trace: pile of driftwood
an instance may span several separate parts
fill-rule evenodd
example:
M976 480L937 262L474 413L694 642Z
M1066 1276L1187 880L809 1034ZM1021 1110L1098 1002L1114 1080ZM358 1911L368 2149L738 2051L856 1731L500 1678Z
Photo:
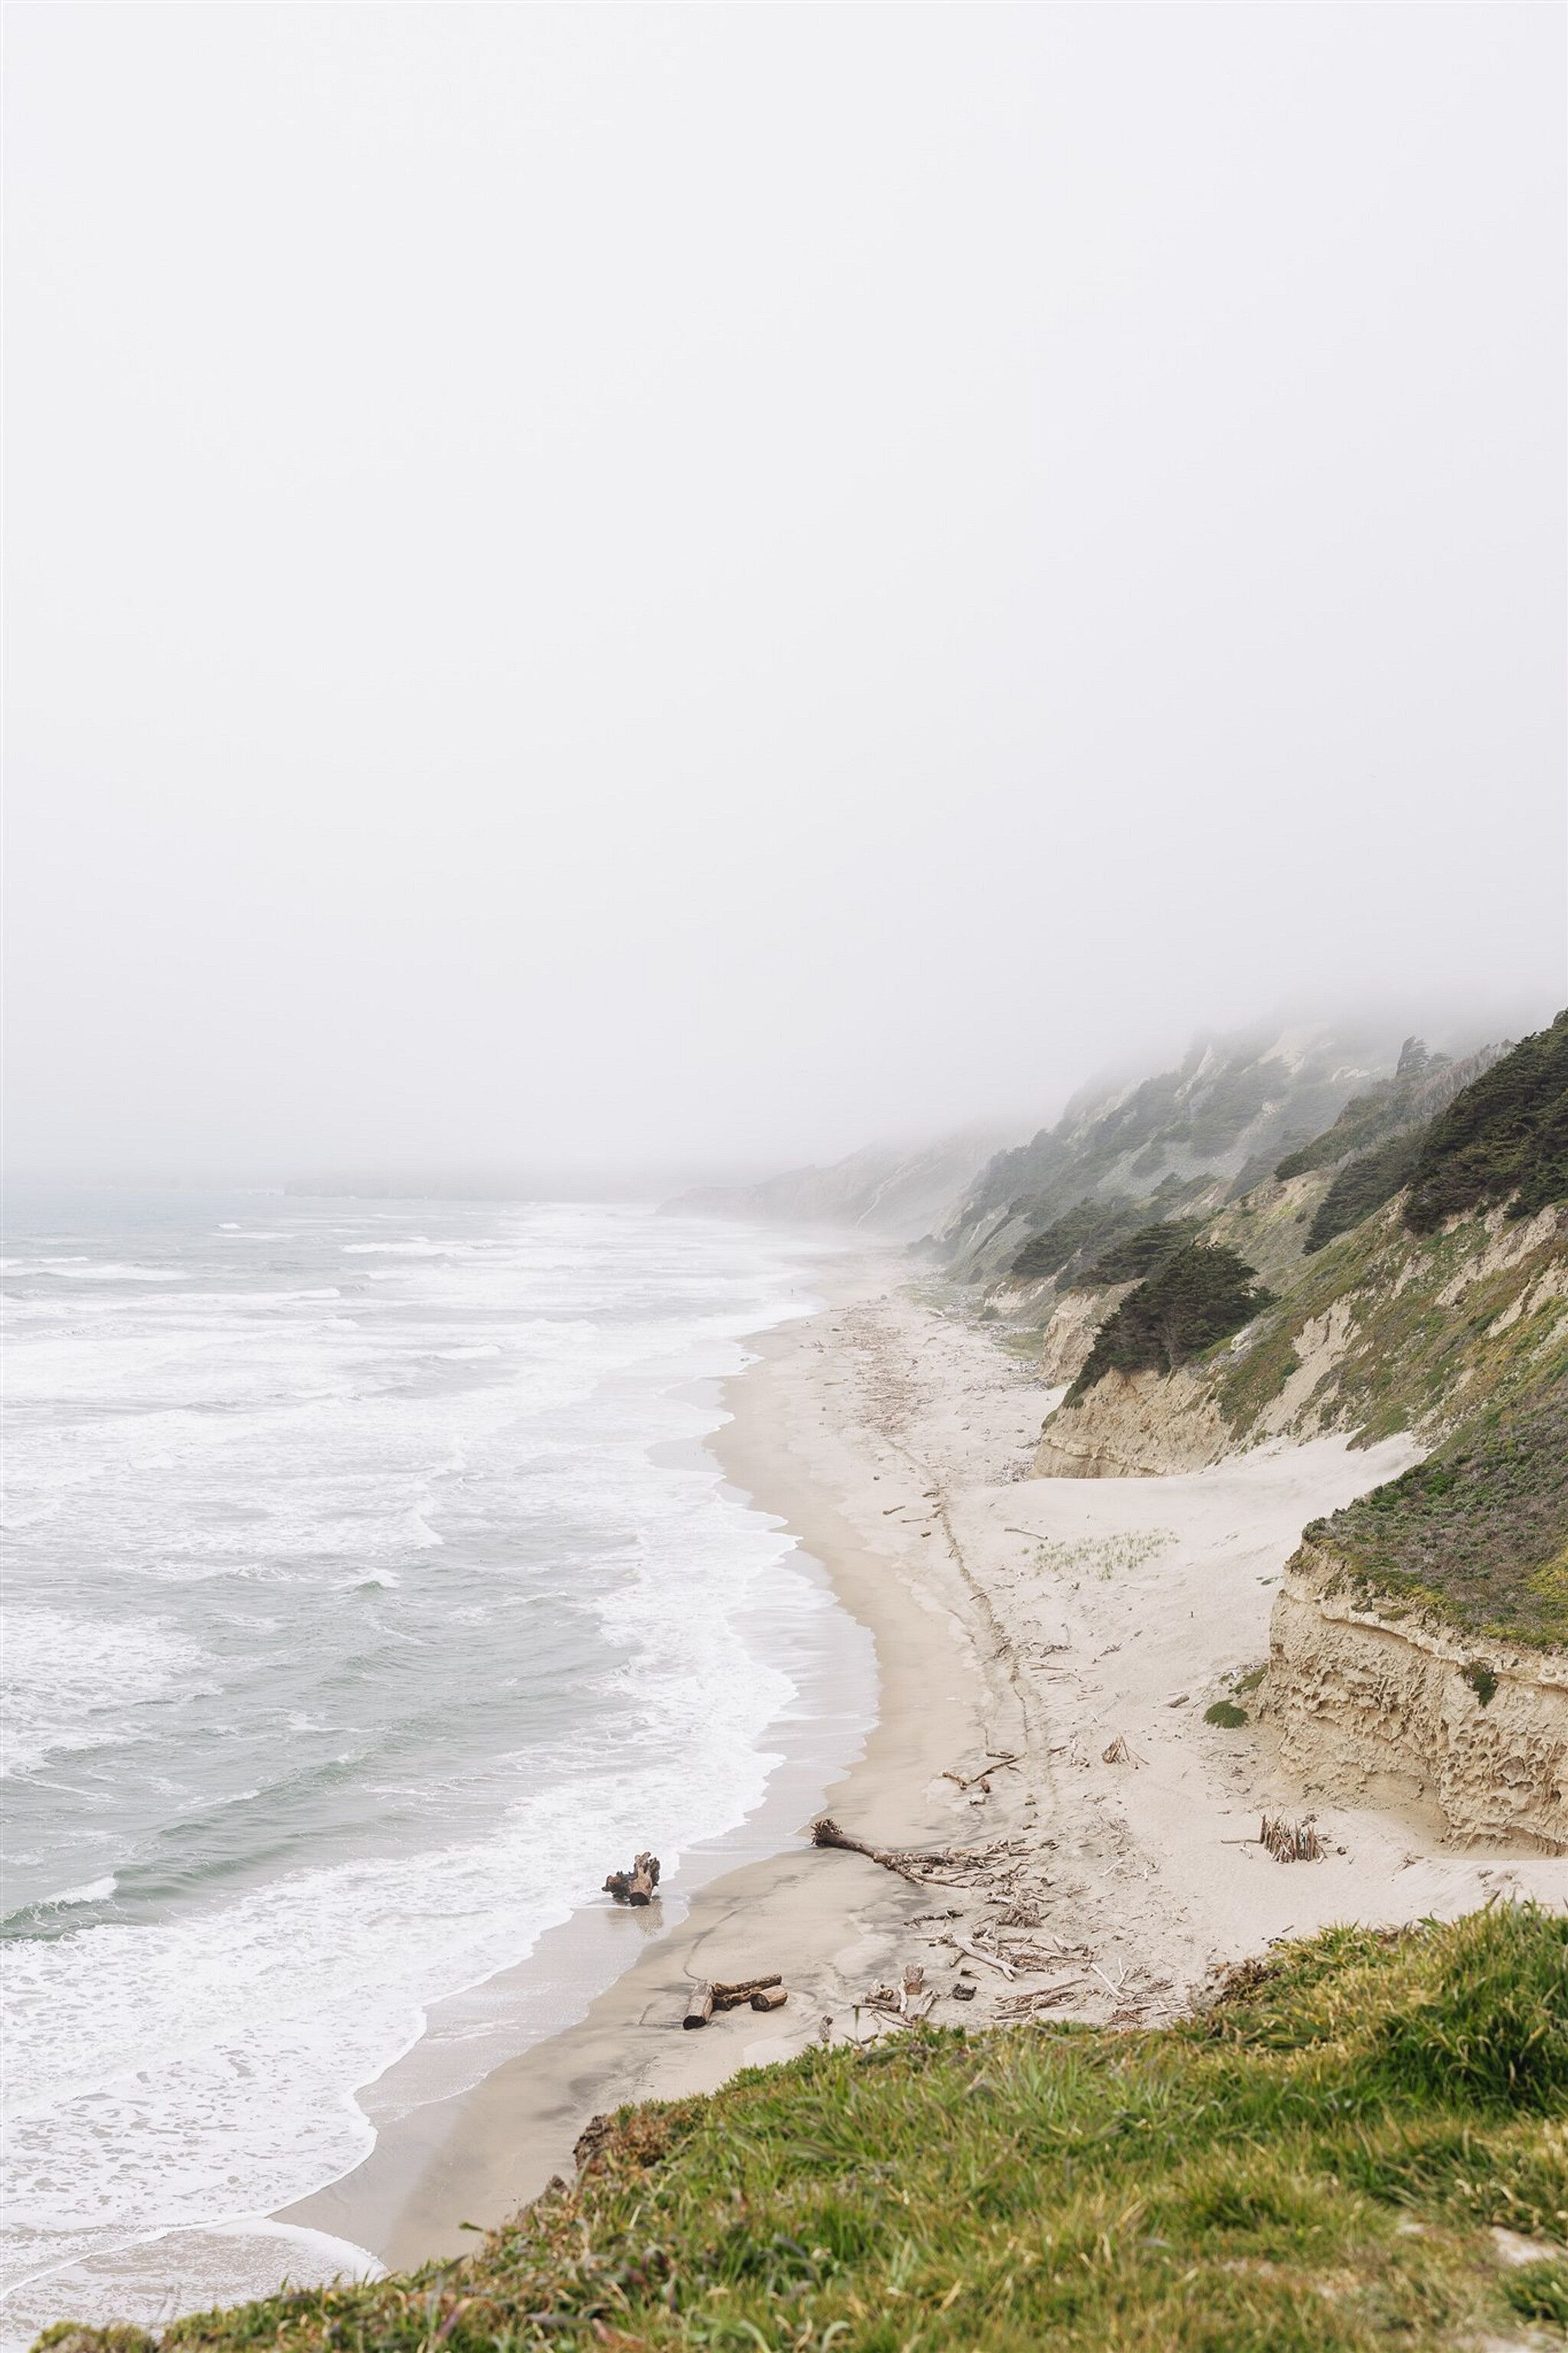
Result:
M637 1854L629 1871L614 1871L606 1876L603 1888L616 1900L637 1907L648 1905L658 1884L661 1863L657 1856L645 1852Z
M1258 1841L1277 1862L1321 1859L1325 1850L1310 1820L1296 1824L1265 1815L1261 1818Z
M939 1997L936 1989L925 1990L923 1966L910 1963L903 1968L900 1986L879 1984L871 1988L865 1998L867 2006L910 2019L922 2019L930 2013Z
M788 1997L778 1972L766 1976L731 1983L700 1980L693 1986L683 2021L684 2029L690 2030L707 2026L714 2013L748 2004L752 2010L765 2013L782 2007Z

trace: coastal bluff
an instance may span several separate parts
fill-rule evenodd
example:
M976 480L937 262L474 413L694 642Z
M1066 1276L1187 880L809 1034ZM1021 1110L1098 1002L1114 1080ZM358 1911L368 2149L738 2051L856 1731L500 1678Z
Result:
M1447 1841L1458 1845L1521 1841L1551 1854L1568 1852L1568 1648L1543 1649L1477 1638L1434 1612L1358 1589L1352 1566L1329 1547L1307 1540L1289 1564L1272 1613L1268 1666L1259 1695L1259 1717L1277 1731L1280 1761L1309 1793L1348 1803L1414 1805L1436 1816Z

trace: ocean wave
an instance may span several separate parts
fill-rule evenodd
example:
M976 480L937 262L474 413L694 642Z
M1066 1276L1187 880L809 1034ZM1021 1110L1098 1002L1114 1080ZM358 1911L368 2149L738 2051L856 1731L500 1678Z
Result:
M136 1713L182 1689L210 1662L195 1644L167 1625L147 1620L120 1624L49 1608L14 1603L7 1608L4 1656L0 1662L0 1776L12 1777L36 1770L53 1757L111 1746L138 1736Z
M92 1811L67 1792L52 1848L39 1784L37 1854L80 1855L79 1886L13 1947L7 2042L17 2108L6 2209L25 2270L44 2243L80 2252L287 2202L358 2162L373 2135L356 2097L420 2035L429 2005L493 1978L596 1893L605 1856L655 1844L668 1871L755 1810L776 1761L767 1727L796 1706L796 1685L756 1616L762 1606L815 1626L824 1607L780 1531L725 1493L711 1465L659 1468L653 1454L717 1422L683 1390L740 1368L744 1334L803 1311L784 1245L680 1232L637 1213L453 1209L416 1236L364 1241L372 1217L300 1220L247 1293L205 1226L177 1289L94 1298L74 1329L41 1323L17 1349L26 1410L13 1465L20 1510L33 1514L16 1575L36 1618L21 1677L34 1757L82 1750ZM322 1315L344 1249L379 1257L352 1317Z

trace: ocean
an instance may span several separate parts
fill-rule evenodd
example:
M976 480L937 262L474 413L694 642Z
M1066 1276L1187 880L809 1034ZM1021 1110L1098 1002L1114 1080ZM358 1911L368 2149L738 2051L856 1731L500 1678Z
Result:
M811 1311L817 1246L782 1234L625 1207L73 1194L12 1198L7 1250L5 1710L5 2342L21 2345L54 2316L158 2318L292 2279L371 2266L364 2253L264 2220L358 2165L399 2105L446 2096L588 2005L592 1971L546 1984L517 1975L551 1929L596 1902L604 1873L646 1845L662 1855L672 1905L689 1876L718 1868L791 1759L807 1795L855 1754L875 1703L870 1646L778 1523L727 1486L700 1441L723 1420L718 1385L749 1361L745 1339Z

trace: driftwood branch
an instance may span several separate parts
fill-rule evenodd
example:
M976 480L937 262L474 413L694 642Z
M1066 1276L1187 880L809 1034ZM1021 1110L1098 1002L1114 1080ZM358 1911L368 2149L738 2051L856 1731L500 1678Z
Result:
M821 1817L812 1826L812 1841L816 1846L840 1849L858 1853L920 1886L933 1884L920 1866L925 1863L939 1865L953 1862L954 1857L945 1850L923 1856L906 1851L887 1850L854 1838L843 1831L830 1817Z
M1017 1973L1011 1964L994 1954L987 1952L954 1936L944 1939L969 1958L980 1961L995 1969L1009 1980L1015 1979Z
M1321 1859L1324 1850L1317 1831L1310 1820L1292 1825L1282 1818L1272 1818L1265 1815L1261 1818L1258 1841L1278 1862Z

